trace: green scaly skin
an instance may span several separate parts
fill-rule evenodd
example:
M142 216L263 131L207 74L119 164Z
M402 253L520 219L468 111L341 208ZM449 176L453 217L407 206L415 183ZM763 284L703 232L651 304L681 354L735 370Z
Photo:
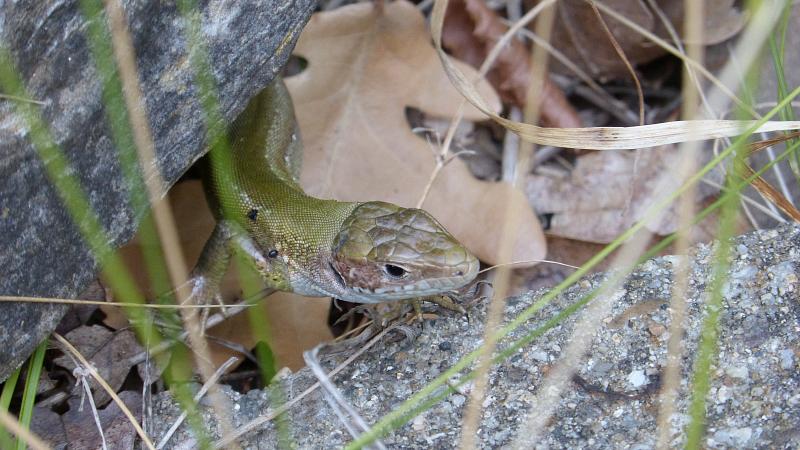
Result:
M462 288L475 279L479 265L478 260L424 210L404 208L384 202L344 202L320 199L306 195L298 184L302 155L302 148L290 96L282 80L278 79L253 99L230 128L231 151L229 155L210 154L205 181L207 196L218 221L193 273L195 301L206 302L217 294L219 283L227 268L233 248L237 246L247 255L270 288L311 296L328 296L356 303L374 303L436 296Z

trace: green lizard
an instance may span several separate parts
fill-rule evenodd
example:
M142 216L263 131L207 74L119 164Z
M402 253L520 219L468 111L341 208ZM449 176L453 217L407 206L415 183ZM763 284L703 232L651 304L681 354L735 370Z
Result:
M434 297L464 287L476 277L479 261L424 210L406 208L383 202L344 202L315 198L304 193L298 183L302 154L302 147L290 95L279 77L253 99L230 127L230 155L210 155L204 182L208 198L218 222L193 272L193 295L196 302L207 302L216 295L235 246L241 249L263 278L269 288L311 296L326 296L357 303L372 303Z

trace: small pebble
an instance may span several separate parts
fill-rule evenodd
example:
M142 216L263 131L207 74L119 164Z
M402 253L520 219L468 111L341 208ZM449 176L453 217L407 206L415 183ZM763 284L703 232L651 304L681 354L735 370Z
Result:
M633 370L628 376L628 381L634 388L638 388L648 383L648 380L643 370Z

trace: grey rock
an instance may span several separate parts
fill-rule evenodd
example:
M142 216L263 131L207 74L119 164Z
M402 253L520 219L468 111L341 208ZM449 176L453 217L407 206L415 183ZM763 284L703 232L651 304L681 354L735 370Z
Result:
M101 98L103 84L87 46L86 23L75 0L53 0L30 2L0 2L0 39L10 52L31 98L44 102L40 111L56 143L64 152L103 225L113 248L131 239L145 210L142 202L131 201L131 195L143 196L142 186L130 186L123 176L106 111ZM4 99L0 106L0 294L75 298L95 275L95 262L46 177L43 166L31 144L27 124L15 115L13 103ZM183 22L173 2L130 0L123 2L133 38L146 110L155 142L157 164L165 182L161 195L206 151L204 117L188 58ZM278 0L256 1L211 0L199 2L203 38L208 49L224 122L229 123L246 105L247 100L269 83L284 64L300 31L317 3L313 0ZM2 303L0 307L0 380L5 379L55 326L65 311L64 306Z
M711 448L737 447L790 448L800 447L800 372L786 364L789 353L800 354L800 281L792 276L800 271L800 226L750 233L736 239L729 273L732 297L724 296L719 328L719 353L710 374L705 446ZM609 317L596 317L601 326L538 444L542 448L654 448L661 376L667 355L667 339L656 339L650 332L652 322L669 326L674 257L660 257L640 266L624 283L625 294L613 306ZM332 380L346 399L370 425L389 412L481 344L486 305L482 303L470 311L470 319L440 311L443 317L427 324L414 342L388 338L365 352ZM496 448L510 444L526 414L538 407L532 402L553 362L536 358L545 352L560 360L559 349L566 348L575 328L576 316L570 316L494 367L490 372L479 437L481 448ZM680 447L684 443L693 366L704 315L705 292L714 261L713 246L701 245L692 252L681 380L675 413L671 418L671 447ZM452 448L457 447L462 417L472 383L466 384L382 439L389 448ZM290 409L291 434L298 448L340 448L352 439L318 389ZM584 279L545 306L500 344L501 349L532 332L603 282L603 273ZM265 396L242 396L225 387L228 396L241 407L231 412L233 423L244 424L270 410ZM181 411L166 392L154 399L156 436L161 436ZM271 423L245 435L240 443L244 448L267 449L276 446L276 430ZM292 399L316 381L308 368L280 379L287 399ZM543 293L529 293L506 301L506 319L517 316ZM740 318L754 314L759 317L759 340L741 330L751 325ZM757 300L771 290L782 272L784 292L767 303ZM191 434L184 425L170 443L177 447L191 440ZM329 371L347 356L347 352L322 360ZM203 415L213 433L218 429L206 410ZM458 343L445 351L438 347L441 342ZM742 306L741 298L755 299L750 306ZM455 384L464 373L450 378Z

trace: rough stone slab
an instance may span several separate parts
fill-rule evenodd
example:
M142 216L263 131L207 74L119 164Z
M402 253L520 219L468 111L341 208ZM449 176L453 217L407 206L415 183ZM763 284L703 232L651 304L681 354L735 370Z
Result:
M144 211L134 211L129 201L130 190L122 175L101 98L101 81L86 43L86 23L75 0L0 2L0 40L10 51L32 98L45 103L40 110L58 145L65 152L115 248L131 238ZM28 128L13 112L13 104L6 100L0 101L0 294L75 298L95 274L94 262L46 176L43 167L28 139ZM158 166L166 183L162 195L205 150L204 121L188 59L183 23L173 1L129 0L124 3L136 51L144 99L155 142ZM296 38L317 3L313 0L211 0L199 2L203 37L209 52L225 121L230 122L246 105L247 100L270 82L289 56ZM54 327L66 309L60 305L0 304L0 380L4 380Z
M724 286L724 306L721 317L719 357L711 370L711 387L707 402L708 430L704 444L708 448L797 448L800 444L800 283L800 226L744 234L735 241L729 281ZM610 316L596 318L603 323L577 373L581 380L570 383L538 447L545 448L652 448L655 442L660 376L666 359L674 257L660 257L644 263L626 281L621 299L613 306ZM480 306L471 311L472 321L445 312L443 318L425 324L425 329L414 342L388 340L370 349L333 380L344 396L369 424L389 412L481 343L485 310ZM529 410L546 372L551 369L568 343L576 322L574 317L562 322L492 370L479 437L482 448L497 448L510 443ZM702 245L693 254L683 365L677 412L672 418L672 448L683 445L690 377L703 317L703 291L708 284L713 256L712 246ZM453 393L440 403L383 439L388 448L455 448L460 434L460 421L468 397ZM291 409L290 428L298 448L338 449L351 439L318 390ZM535 329L603 281L603 274L584 279L535 315L511 337L517 339ZM255 390L244 395L225 389L235 405L230 417L237 427L268 411L268 394ZM180 413L168 394L161 393L154 402L156 437L160 437ZM241 443L245 449L275 449L276 429L271 425L247 436ZM308 368L282 379L288 399L296 396L315 381ZM541 295L540 291L507 300L506 319L516 316ZM171 442L171 448L191 448L194 441L184 425ZM212 432L218 430L204 405L204 415ZM347 355L325 362L329 370ZM471 385L461 387L463 394L469 393Z

